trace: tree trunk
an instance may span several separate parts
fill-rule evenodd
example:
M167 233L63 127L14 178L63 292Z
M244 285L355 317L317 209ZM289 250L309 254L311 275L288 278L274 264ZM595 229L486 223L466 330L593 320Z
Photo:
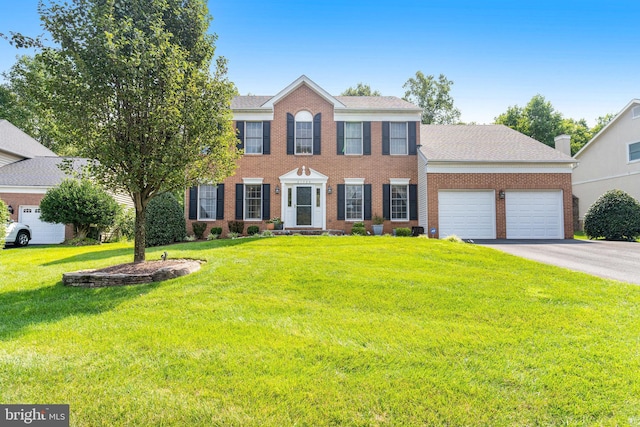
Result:
M134 263L144 262L146 258L145 251L146 244L145 211L145 206L142 202L141 194L137 193L134 198L135 208L135 226L134 249Z

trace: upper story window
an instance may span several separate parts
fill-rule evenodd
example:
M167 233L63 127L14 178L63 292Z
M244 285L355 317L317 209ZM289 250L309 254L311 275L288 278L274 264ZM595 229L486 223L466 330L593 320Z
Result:
M307 111L300 111L295 116L295 154L313 154L313 115Z
M244 145L245 154L262 154L263 150L263 122L246 122L245 125L245 147Z
M217 189L215 185L200 185L198 193L198 219L216 219L217 193Z
M344 154L351 155L363 155L363 127L362 122L344 122L344 134L345 138L344 143Z
M636 161L640 160L640 142L636 142L628 145L629 161L629 162Z
M408 153L407 130L407 122L389 122L390 138L390 154L395 155L405 155Z
M632 118L634 119L640 117L640 106L634 106L632 110Z

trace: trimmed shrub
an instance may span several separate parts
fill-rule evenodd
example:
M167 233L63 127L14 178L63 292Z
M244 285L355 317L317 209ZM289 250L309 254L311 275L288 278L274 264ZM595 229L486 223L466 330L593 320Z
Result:
M236 233L240 236L244 231L244 221L228 221L228 225L230 233Z
M591 239L598 238L603 238L607 240L625 240L632 241L640 236L640 203L626 192L619 190L610 190L598 198L585 214L584 219L584 230L587 237Z
M164 193L155 197L148 203L146 211L146 247L163 245L183 241L186 236L186 222L184 216L183 210L173 194L169 193Z
M88 236L98 237L101 232L114 224L117 212L120 208L112 196L99 186L88 180L65 179L60 185L48 190L40 203L41 212L40 219L47 222L65 224L73 224L75 237L82 239ZM90 235L92 227L96 230Z
M3 202L5 201L0 200L0 249L1 251L4 246L6 235L6 229L4 225L5 221L9 218L9 215L7 205Z
M192 225L193 232L197 239L203 239L204 233L206 229L207 225L205 222L193 222Z
M219 236L222 235L222 227L212 227L210 230L210 234L215 234Z
M207 237L207 241L215 240L219 238L220 235L219 234L209 233Z
M398 237L410 237L412 234L412 232L410 228L400 227L402 228L396 228L395 231L395 235Z
M247 228L247 232L249 236L252 236L258 233L260 230L259 226L255 225L252 225Z
M352 235L366 235L365 223L361 222L357 222L353 224L351 232Z

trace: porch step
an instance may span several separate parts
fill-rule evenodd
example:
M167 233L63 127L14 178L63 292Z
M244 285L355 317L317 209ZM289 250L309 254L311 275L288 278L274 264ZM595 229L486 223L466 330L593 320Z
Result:
M303 235L307 236L318 235L322 235L326 233L330 235L344 235L346 231L342 230L330 229L329 230L307 229L301 229L290 228L283 230L271 230L274 235Z

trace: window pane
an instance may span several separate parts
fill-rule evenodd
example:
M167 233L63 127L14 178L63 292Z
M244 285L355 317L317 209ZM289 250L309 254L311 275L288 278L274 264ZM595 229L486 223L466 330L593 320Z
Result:
M636 160L640 160L640 142L636 143L634 143L629 145L629 160L632 161Z
M245 139L245 153L254 154L262 154L262 143L263 139L262 130L262 122L246 122Z
M406 122L400 123L390 123L390 154L407 154L407 131Z
M346 185L345 188L346 217L346 220L363 220L363 187L360 185Z
M362 122L345 122L345 141L344 154L362 154Z
M198 215L200 219L216 219L216 197L217 195L216 186L210 185L200 185L198 194L199 196L199 215Z
M262 185L245 185L245 219L261 219L261 204L262 198L261 193Z
M296 122L296 154L312 154L313 143L312 138L312 122Z
M391 220L408 220L408 187L405 185L391 185Z

